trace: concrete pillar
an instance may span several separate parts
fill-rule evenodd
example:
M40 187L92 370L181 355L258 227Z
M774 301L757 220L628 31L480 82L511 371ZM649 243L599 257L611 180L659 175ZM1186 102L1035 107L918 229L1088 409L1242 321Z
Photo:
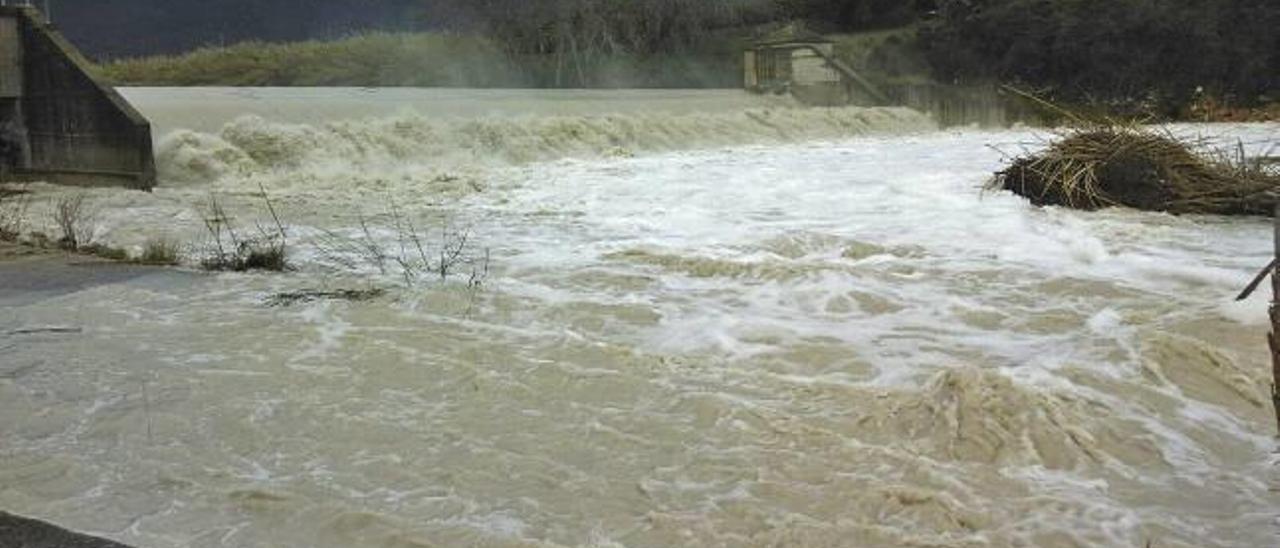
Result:
M23 93L23 50L19 24L16 19L0 18L0 177L8 178L10 174L28 166L29 162L29 151L27 135L21 109L21 97Z
M21 97L23 88L22 59L23 54L19 24L17 18L0 17L0 99Z
M156 184L150 124L111 87L97 80L88 61L32 7L0 7L0 141L0 168L20 178L76 185L122 185L149 190Z

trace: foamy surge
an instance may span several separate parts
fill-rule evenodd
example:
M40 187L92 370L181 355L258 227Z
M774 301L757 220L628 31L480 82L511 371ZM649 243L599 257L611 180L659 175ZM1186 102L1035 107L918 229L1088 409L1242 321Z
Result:
M256 116L241 117L227 124L216 135L180 129L164 137L158 144L157 162L163 184L209 182L224 178L300 171L349 177L374 172L382 174L403 167L455 167L473 164L516 163L572 157L626 156L637 153L747 143L787 142L882 133L917 132L935 127L927 116L905 108L848 108L824 109L781 108L740 110L735 112L626 114L591 116L489 117L459 121L426 117L414 114L309 125L271 122Z

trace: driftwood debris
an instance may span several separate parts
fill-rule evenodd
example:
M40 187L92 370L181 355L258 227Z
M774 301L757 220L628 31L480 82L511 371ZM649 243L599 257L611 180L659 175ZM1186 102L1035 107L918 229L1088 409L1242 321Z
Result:
M1275 412L1278 431L1280 431L1280 202L1276 204L1274 236L1274 259L1249 285L1236 299L1241 301L1250 297L1267 277L1271 277L1273 294L1269 307L1269 316L1271 324L1271 330L1268 336L1268 342L1271 353L1272 369L1272 379L1271 393L1273 408Z
M45 334L78 334L83 332L83 328L75 327L47 326L49 327L33 327L10 330L7 334L11 336Z
M1027 198L1036 205L1051 205L1090 210L1117 206L1179 214L1272 215L1280 183L1280 172L1261 159L1247 157L1241 144L1233 151L1212 151L1201 141L1181 139L1167 131L1139 125L1111 122L1086 124L1066 131L1041 151L1015 159L1006 169L997 173L990 184L990 189L1007 190Z
M375 288L360 290L351 289L333 290L305 290L277 293L267 299L267 305L277 307L283 307L323 300L340 301L361 302L373 300L386 294L385 290Z

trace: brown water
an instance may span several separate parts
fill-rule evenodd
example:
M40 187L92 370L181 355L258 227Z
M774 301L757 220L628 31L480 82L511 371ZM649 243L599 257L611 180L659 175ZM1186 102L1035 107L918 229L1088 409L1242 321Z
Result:
M101 241L133 246L160 228L199 247L200 205L215 193L244 224L265 219L258 184L271 194L295 243L295 272L279 275L163 271L0 302L0 506L146 547L373 546L1268 546L1280 535L1280 498L1266 359L1264 298L1235 305L1231 298L1270 254L1270 225L1262 220L1034 209L1015 197L977 190L1005 151L1036 140L1031 132L930 131L928 123L899 111L708 111L695 116L656 108L642 116L493 117L479 126L420 113L320 125L243 119L215 132L188 132L161 170L184 175L151 195L94 190ZM492 271L479 290L468 286L466 272L441 282L333 245L333 234L403 257L395 219L412 219L433 253L446 230L470 233L469 258L489 252ZM322 301L271 307L270 296L283 290L374 288L388 292L369 302ZM1276 138L1277 126L1220 126L1200 129L1256 143ZM218 169L189 169L191 158L218 159ZM465 141L481 126L499 141ZM68 192L37 185L40 201Z

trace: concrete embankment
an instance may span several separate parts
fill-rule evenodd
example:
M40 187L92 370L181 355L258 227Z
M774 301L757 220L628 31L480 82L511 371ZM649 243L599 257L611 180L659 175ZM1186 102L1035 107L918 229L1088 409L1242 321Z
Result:
M149 190L156 184L150 124L116 91L97 79L88 61L32 7L0 7L0 179L27 179L81 185L120 185Z
M187 273L169 269L110 261L91 256L72 254L62 251L0 242L0 308L26 305L46 299L78 292L97 286L129 282L144 277L187 277Z
M132 548L113 541L80 534L40 521L9 514L0 510L0 548Z

